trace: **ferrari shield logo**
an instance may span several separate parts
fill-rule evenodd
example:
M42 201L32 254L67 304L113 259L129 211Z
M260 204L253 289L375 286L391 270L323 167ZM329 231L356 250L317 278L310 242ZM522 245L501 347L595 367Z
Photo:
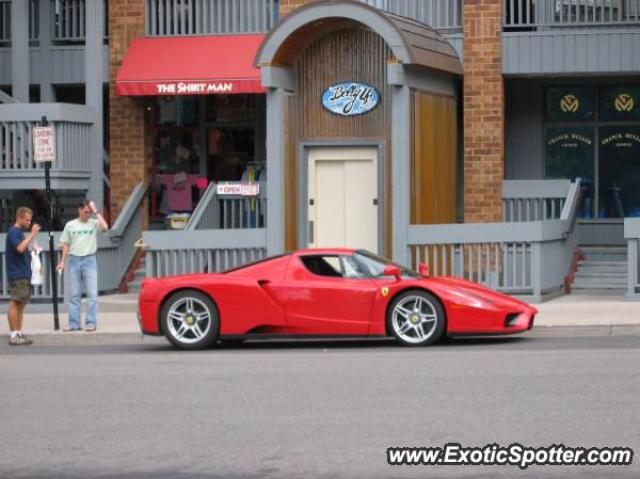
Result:
M384 287L381 289L381 293L383 297L385 297L387 296L389 292L389 288L388 287Z

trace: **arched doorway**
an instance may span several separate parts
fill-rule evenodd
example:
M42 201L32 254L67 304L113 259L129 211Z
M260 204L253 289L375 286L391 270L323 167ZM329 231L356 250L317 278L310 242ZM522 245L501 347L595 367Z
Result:
M267 231L269 248L272 252L310 246L366 247L402 261L407 247L407 226L422 209L421 205L429 195L435 208L443 195L434 189L425 190L415 175L423 175L426 156L444 155L439 161L444 164L456 164L456 83L463 69L453 47L436 31L416 21L388 14L358 2L327 2L321 1L299 8L283 19L267 36L256 58L256 64L261 67L263 84L267 89L267 144L269 216L283 219L269 224L274 228ZM435 148L435 133L443 124L447 126L443 140L450 146L443 149ZM436 121L428 121L439 111L446 113ZM444 188L455 191L454 178ZM451 180L447 173L435 186ZM425 145L425 130L431 136Z

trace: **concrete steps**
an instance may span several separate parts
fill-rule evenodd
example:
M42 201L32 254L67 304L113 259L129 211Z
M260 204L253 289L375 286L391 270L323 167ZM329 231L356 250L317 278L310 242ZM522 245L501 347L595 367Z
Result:
M623 294L626 287L627 277L627 252L625 247L585 247L580 249L584 258L578 262L577 269L572 286L572 291L576 294Z

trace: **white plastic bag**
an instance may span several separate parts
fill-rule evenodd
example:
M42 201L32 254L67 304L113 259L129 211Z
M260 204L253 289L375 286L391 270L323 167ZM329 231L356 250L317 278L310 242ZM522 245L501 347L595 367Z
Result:
M39 286L43 284L42 263L40 259L40 252L43 250L35 244L33 249L31 249L31 272L32 270L31 284L35 286Z

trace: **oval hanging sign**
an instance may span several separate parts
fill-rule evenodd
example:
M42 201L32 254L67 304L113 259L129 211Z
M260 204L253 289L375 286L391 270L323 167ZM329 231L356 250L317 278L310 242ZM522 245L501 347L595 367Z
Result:
M380 95L374 87L365 83L355 82L342 82L331 86L322 94L322 104L328 110L339 115L348 116L364 114L376 107L380 100Z

